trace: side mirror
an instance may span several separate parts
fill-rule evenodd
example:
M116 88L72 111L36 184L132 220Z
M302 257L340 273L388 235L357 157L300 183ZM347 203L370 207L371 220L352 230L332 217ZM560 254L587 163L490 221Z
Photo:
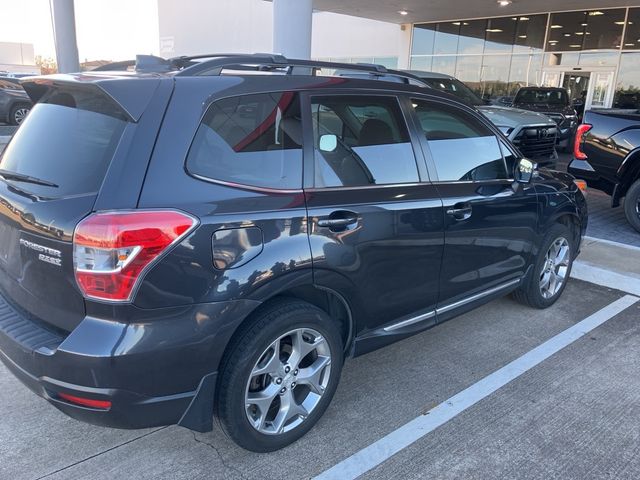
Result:
M323 152L332 152L336 150L338 142L337 141L337 136L332 134L326 134L319 137L319 150Z
M536 168L536 164L530 160L525 158L520 158L516 164L515 168L514 177L515 181L522 184L526 184L530 183L533 177L534 172Z

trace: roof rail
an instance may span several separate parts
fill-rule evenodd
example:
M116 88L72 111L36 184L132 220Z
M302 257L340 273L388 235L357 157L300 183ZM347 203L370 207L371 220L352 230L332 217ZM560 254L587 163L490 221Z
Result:
M224 69L229 69L259 71L270 71L286 69L286 74L291 75L299 74L314 75L322 68L367 73L379 79L388 76L396 77L402 79L407 83L414 82L423 85L424 81L410 73L390 69L378 64L352 63L344 63L297 59L289 59L280 54L266 53L243 54L239 53L214 53L189 56L182 56L165 59L149 55L137 55L135 60L111 63L97 68L92 71L126 70L133 67L140 72L152 72L163 73L171 71L177 71L176 75L183 76L220 75Z
M295 68L302 68L305 73L315 75L318 70L324 68L339 70L365 72L377 77L390 76L404 78L408 84L411 80L423 86L424 81L412 74L390 69L378 64L350 63L344 63L297 59L290 59L278 54L255 53L257 54L213 54L174 58L169 60L181 69L178 76L220 75L224 69L245 69L250 65L254 71L266 71L286 68L289 75L297 74ZM209 58L210 60L196 61Z

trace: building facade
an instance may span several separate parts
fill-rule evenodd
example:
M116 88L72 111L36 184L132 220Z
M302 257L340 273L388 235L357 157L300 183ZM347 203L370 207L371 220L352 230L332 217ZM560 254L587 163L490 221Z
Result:
M21 73L29 73L40 74L40 69L35 65L34 44L7 42L0 42L0 72Z
M444 73L456 76L487 99L495 100L513 96L520 86L541 85L566 88L574 100L584 99L587 108L609 107L640 108L640 7L623 7L485 18L461 19L431 23L417 23L413 25L410 58L411 68Z

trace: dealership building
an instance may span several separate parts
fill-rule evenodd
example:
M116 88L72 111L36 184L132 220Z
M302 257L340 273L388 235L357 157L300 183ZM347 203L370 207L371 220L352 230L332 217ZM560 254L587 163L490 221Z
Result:
M250 0L190 1L158 0L160 54L167 56L208 52L237 51L245 52L274 51L293 56L310 56L317 59L352 62L373 62L392 67L440 72L455 76L485 97L493 100L513 96L520 86L537 85L566 87L573 98L584 98L588 108L607 107L640 107L640 3L600 0L566 0L562 2L546 0L481 0L467 1L445 0Z

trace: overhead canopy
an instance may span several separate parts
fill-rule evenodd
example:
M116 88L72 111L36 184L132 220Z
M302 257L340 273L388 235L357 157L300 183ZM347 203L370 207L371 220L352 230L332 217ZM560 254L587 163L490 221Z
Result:
M514 0L510 5L503 7L499 6L496 0L314 0L313 9L395 23L409 23L480 18L561 11L582 10L588 10L614 7L637 6L639 1L603 0L564 0L560 2L556 0ZM401 10L408 11L407 15L400 15Z

